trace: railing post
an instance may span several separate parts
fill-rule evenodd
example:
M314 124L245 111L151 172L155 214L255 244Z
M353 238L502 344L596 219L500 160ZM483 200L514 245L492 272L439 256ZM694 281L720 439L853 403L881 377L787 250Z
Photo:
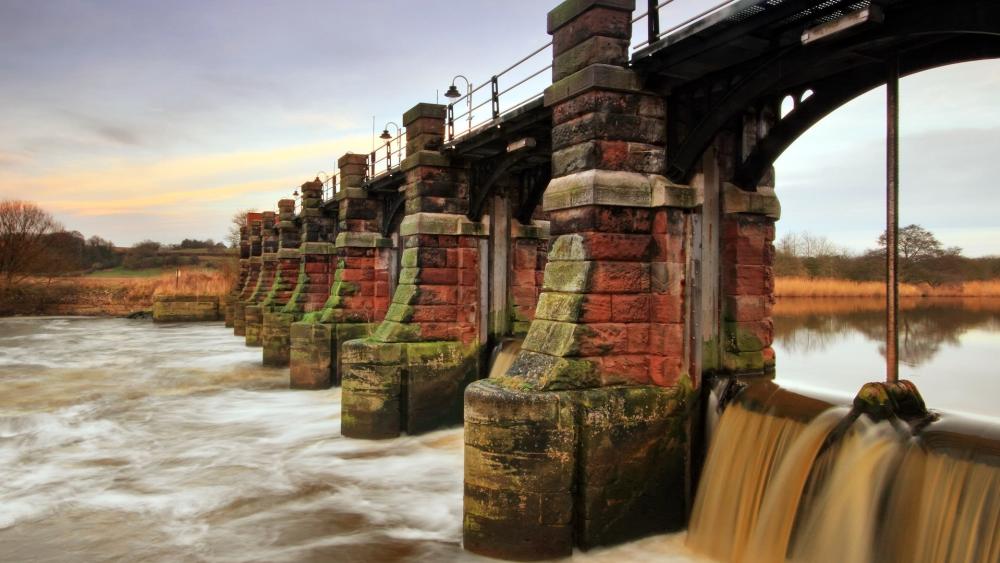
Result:
M448 137L449 141L454 141L454 105L449 103L447 111L447 119Z
M651 44L659 39L660 27L658 5L658 0L648 0L648 10L647 14L648 32L648 42Z
M500 115L499 96L498 77L494 75L491 79L492 97L491 95L492 105L492 114L494 120L498 119Z

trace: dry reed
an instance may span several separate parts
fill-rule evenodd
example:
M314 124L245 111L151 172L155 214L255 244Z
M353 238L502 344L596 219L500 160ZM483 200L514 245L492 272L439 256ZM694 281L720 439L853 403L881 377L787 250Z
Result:
M869 297L876 298L885 296L885 285L881 282L859 282L847 280L827 278L783 277L775 279L775 296L787 298L792 297L824 298L829 297ZM975 281L938 286L906 284L900 284L900 297L1000 297L1000 279L985 281Z

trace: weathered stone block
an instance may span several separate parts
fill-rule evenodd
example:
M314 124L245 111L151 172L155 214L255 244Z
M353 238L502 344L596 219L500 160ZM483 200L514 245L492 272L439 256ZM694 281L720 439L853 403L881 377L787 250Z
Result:
M628 53L629 41L625 39L621 39L599 36L594 36L565 51L554 59L552 78L554 83L592 64L604 64L620 66L625 66L628 62L629 57Z
M623 9L619 6L588 6L576 16L566 21L564 25L557 25L552 28L553 42L553 54L557 56L593 36L603 36L628 40L631 36L631 12ZM571 3L579 3L581 0L575 0Z
M686 406L675 389L646 386L642 387L608 387L571 393L571 398L576 402L578 427L577 465L579 470L576 486L575 537L578 546L585 549L629 541L651 534L680 529L684 526L687 446L687 425Z
M465 548L476 553L508 559L541 559L568 556L572 551L572 491L575 460L576 425L573 406L559 393L525 393L500 388L487 380L469 386L466 391L465 508L463 543Z
M293 314L277 312L265 312L263 318L261 336L263 351L262 357L263 365L273 367L284 367L289 365L290 357L290 335L291 325L295 318Z
M634 141L649 144L664 144L666 132L664 120L636 115L603 113L590 113L570 120L555 126L552 133L553 150L560 150L576 144L596 140L621 141Z
M158 296L154 298L153 309L153 322L184 322L215 321L220 320L219 298L214 296L194 296L177 295L173 296Z
M294 389L325 389L339 383L332 368L334 364L336 343L333 337L333 325L311 322L300 322L291 324L290 333L290 386Z

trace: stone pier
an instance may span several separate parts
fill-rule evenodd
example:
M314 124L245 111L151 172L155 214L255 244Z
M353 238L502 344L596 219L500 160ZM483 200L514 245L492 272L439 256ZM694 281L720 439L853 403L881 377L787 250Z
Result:
M543 200L554 239L547 258L541 293L522 348L506 374L470 385L465 395L465 548L488 556L515 559L539 559L569 556L574 546L588 549L684 526L689 410L692 401L691 352L685 285L693 234L692 211L701 203L695 190L663 178L666 113L662 98L644 90L640 77L627 68L633 3L627 0L569 0L548 14L554 44L553 84L544 95L553 115L552 176Z
M341 350L342 372L342 433L349 437L374 439L395 437L402 432L418 433L461 422L463 391L468 384L480 377L480 358L486 310L480 300L481 252L485 252L487 231L482 222L470 221L467 171L437 150L444 136L446 107L420 103L404 115L408 155L399 168L405 175L404 193L406 215L400 226L403 248L399 281L384 321L379 324L370 337L345 342Z
M267 366L283 367L288 365L289 349L289 329L294 316L281 311L292 297L297 286L302 260L302 255L299 250L301 243L301 236L295 210L295 200L283 199L278 202L279 212L278 232L279 236L278 262L272 286L261 305L263 319L261 333L263 364Z
M240 253L239 264L239 272L237 280L232 289L223 299L224 316L225 326L228 328L235 328L235 313L236 305L249 277L251 248L250 243L249 223L245 220L244 225L240 227L240 232L239 249Z
M272 332L271 338L265 339L265 352L270 348L272 356L278 359L281 365L290 365L294 344L291 332L293 324L301 320L305 315L321 310L328 297L335 263L335 248L330 241L334 221L324 217L321 209L323 184L318 179L302 184L302 210L300 214L301 228L300 264L295 289L281 310L272 314L272 324L280 324L281 330ZM295 376L293 367L292 383L294 388Z
M246 330L245 308L258 283L262 265L262 239L263 217L261 213L252 212L247 214L247 238L249 246L249 254L247 260L247 273L246 278L234 302L233 309L233 320L234 336L245 336Z
M380 229L384 211L382 203L360 187L365 177L366 155L348 154L339 159L339 190L334 198L337 219L332 258L336 261L329 264L332 280L327 292L328 297L322 309L308 313L302 320L291 325L291 387L305 389L322 389L341 383L340 349L342 344L349 340L370 335L377 323L384 318L390 298L390 271L396 259L391 239L383 237Z
M257 282L247 300L244 308L245 324L245 341L247 346L262 346L261 335L263 319L263 312L260 304L265 300L273 284L278 268L278 239L275 213L271 211L262 212L261 228L262 246L261 267Z

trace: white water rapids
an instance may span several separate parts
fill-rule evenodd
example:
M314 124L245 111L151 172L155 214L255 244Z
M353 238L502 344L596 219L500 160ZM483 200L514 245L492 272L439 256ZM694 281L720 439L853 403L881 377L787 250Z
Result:
M287 390L287 370L260 367L260 348L247 348L220 324L182 324L157 326L145 321L69 318L0 318L0 561L486 561L461 550L462 502L462 429L378 442L345 439L339 434L340 389L317 392ZM680 534L652 538L624 546L574 556L573 561L692 561Z

